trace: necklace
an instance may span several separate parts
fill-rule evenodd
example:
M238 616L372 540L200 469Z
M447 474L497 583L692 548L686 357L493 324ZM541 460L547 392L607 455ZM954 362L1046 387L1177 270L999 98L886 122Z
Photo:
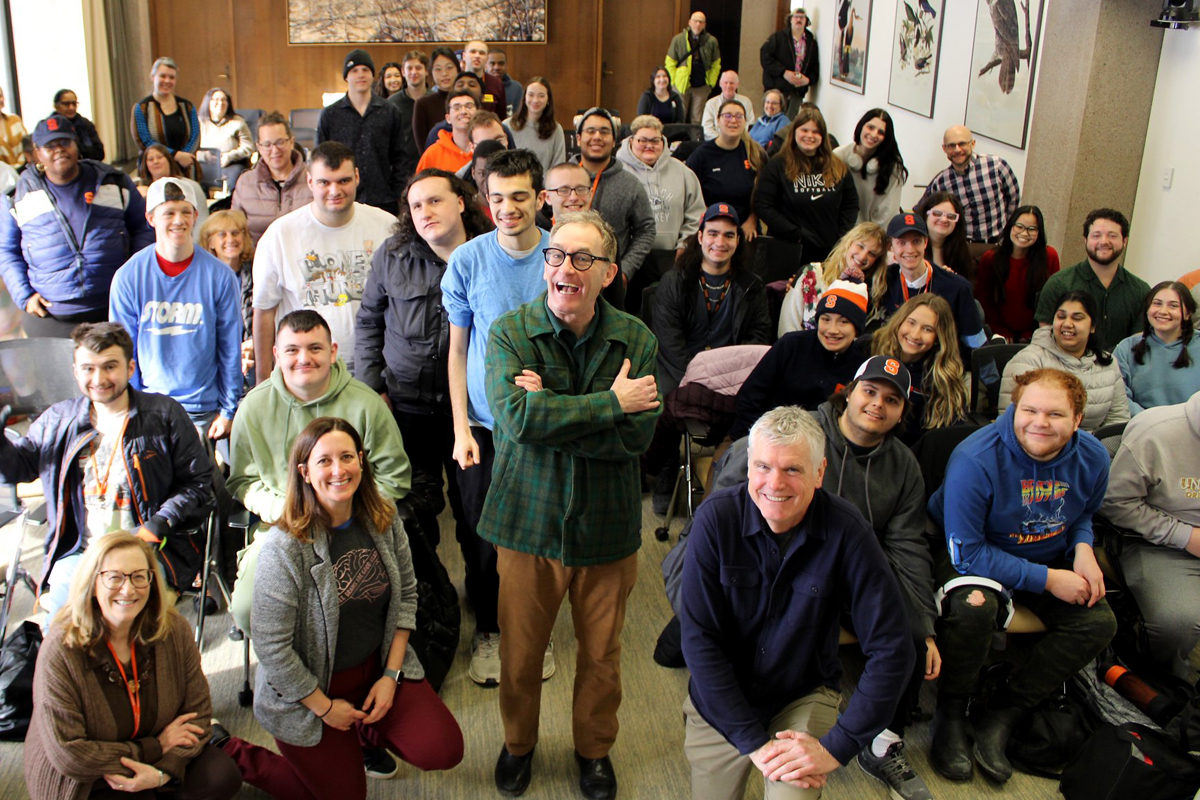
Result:
M703 276L699 280L700 287L704 296L707 310L710 315L717 314L727 295L730 287L731 281L727 278L718 291L714 289L715 295L709 291L712 289Z

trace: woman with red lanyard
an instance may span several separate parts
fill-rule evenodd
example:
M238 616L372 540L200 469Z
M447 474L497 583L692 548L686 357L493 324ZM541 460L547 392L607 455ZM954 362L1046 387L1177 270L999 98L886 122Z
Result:
M463 759L463 737L457 722L431 687L415 652L407 644L416 625L417 585L407 536L395 506L378 492L359 434L346 420L320 416L297 435L290 453L288 485L282 517L265 535L255 578L252 611L253 644L259 660L254 705L255 717L274 738L280 754L234 737L220 743L238 764L245 781L282 800L363 800L368 792L361 744L390 749L421 770L449 770Z
M58 612L39 654L34 681L35 706L24 749L24 773L29 796L35 800L77 800L131 795L139 798L172 797L181 800L223 800L234 796L243 783L232 759L210 743L211 698L190 628L166 597L164 578L148 544L122 530L92 540L72 581L70 601Z
M951 308L959 338L960 357L964 364L970 364L970 351L988 341L970 282L949 269L933 266L926 258L926 248L929 242L929 234L925 221L919 213L903 212L894 216L887 227L893 264L888 267L886 292L883 299L883 311L889 317L913 296L925 292L937 294L944 298Z

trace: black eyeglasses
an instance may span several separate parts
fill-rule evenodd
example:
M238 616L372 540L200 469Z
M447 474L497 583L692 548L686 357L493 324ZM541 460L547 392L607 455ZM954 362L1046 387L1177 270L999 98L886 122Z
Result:
M563 198L567 198L570 194L574 194L578 197L585 198L591 193L591 187L586 185L582 185L572 187L568 186L564 186L546 190L552 192Z
M575 269L579 271L587 271L597 261L611 263L611 259L599 256L595 256L585 252L568 253L562 249L551 247L542 250L545 262L548 266L557 267L563 265L569 256Z
M118 570L108 570L97 573L103 585L110 590L116 590L121 589L127 578L134 588L139 589L147 588L151 581L150 569L143 569L128 573L124 573Z

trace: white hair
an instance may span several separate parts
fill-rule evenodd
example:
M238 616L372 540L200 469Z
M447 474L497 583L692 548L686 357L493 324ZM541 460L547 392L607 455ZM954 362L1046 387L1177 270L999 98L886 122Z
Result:
M776 446L793 446L803 443L807 445L813 468L817 468L825 457L825 435L820 425L809 412L798 406L780 406L763 414L750 429L748 446L751 450L755 444L760 442Z

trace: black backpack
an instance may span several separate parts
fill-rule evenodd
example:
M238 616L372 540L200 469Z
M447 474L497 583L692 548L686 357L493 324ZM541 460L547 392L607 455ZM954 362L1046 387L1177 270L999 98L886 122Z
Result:
M1140 800L1180 800L1193 797L1200 788L1200 760L1186 752L1172 739L1160 732L1136 723L1127 723L1118 727L1110 724L1101 725L1089 738L1074 760L1062 772L1059 790L1067 800L1124 800L1131 797Z
M461 615L457 592L446 570L410 509L401 501L398 505L408 539L418 586L418 603L416 615L416 628L411 634L409 645L418 656L428 681L435 691L439 691L452 665L458 649L461 621Z
M37 656L43 639L40 627L35 622L25 621L0 647L0 739L14 741L24 741L33 710L33 682Z

